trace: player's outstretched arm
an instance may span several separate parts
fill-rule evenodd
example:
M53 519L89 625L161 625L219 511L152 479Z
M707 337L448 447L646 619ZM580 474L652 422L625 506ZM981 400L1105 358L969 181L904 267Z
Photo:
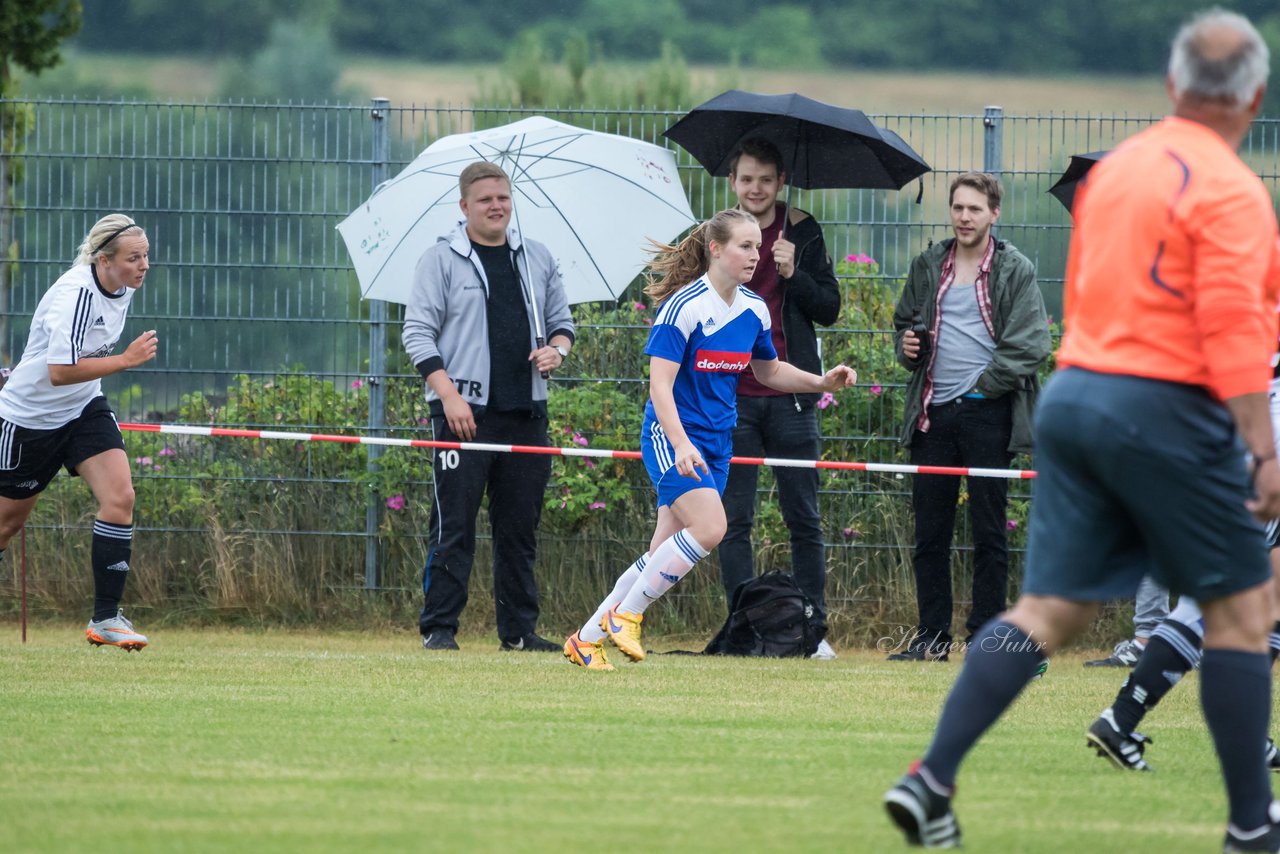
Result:
M852 386L857 383L857 372L845 365L838 365L823 375L812 374L780 360L752 360L751 366L756 379L764 385L779 391L791 393L810 393L833 392Z

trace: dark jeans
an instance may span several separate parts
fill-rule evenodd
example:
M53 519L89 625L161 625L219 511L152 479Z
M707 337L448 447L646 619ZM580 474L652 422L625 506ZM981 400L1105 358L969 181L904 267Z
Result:
M770 457L816 460L820 452L816 412L811 406L798 411L794 396L754 397L738 396L738 422L733 434L733 453L739 456ZM793 573L798 586L810 598L825 625L825 552L818 506L818 473L816 469L780 467L773 469L780 509L789 530ZM723 500L727 521L727 532L719 547L722 578L728 602L738 585L754 576L751 535L757 497L758 465L731 465Z
M438 627L457 631L459 617L466 603L476 544L476 516L486 492L489 499L488 512L492 533L493 579L497 629L500 639L514 641L534 631L539 613L538 593L533 571L536 552L536 531L551 469L551 456L481 451L436 450L433 454L435 489L430 535L430 545L423 578L424 604L419 623L423 635ZM477 419L476 443L548 446L547 419L524 413L486 413ZM461 441L449 429L443 416L431 419L436 441Z
M950 475L914 475L912 497L915 520L914 572L921 638L931 643L950 644L953 602L951 572L951 550L961 478ZM1013 456L1007 451L1011 436L1011 401L1008 396L994 400L965 398L928 408L931 427L927 433L915 431L911 448L911 463L919 465L996 468L1007 468ZM965 626L970 636L1006 607L1008 566L1006 526L1007 481L1003 478L967 477L968 504L974 547L972 606Z

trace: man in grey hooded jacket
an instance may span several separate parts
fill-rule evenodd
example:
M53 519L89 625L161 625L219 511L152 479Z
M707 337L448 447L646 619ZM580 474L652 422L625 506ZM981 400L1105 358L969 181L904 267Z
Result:
M464 168L459 181L464 222L425 252L417 265L412 295L405 314L402 343L426 384L434 440L548 446L547 376L562 365L574 340L574 326L555 259L547 248L510 228L512 205L510 179L499 166L481 160ZM550 456L467 450L436 450L433 455L435 490L428 553L423 580L424 604L419 623L425 649L457 650L455 635L466 602L476 540L475 520L483 497L488 493L497 628L502 650L559 651L560 647L537 635L538 593L533 573L537 526L551 466Z

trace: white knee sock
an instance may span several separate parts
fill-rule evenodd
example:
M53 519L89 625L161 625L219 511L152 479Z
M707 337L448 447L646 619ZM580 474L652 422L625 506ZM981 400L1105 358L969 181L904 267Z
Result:
M609 609L619 604L641 577L649 557L648 552L640 556L618 579L613 589L600 604L596 611L579 632L580 639L588 643L598 643L606 635L600 624Z
M648 606L663 595L692 569L693 565L709 554L686 530L681 530L664 542L654 551L643 572L640 581L634 585L618 607L619 612L643 613Z

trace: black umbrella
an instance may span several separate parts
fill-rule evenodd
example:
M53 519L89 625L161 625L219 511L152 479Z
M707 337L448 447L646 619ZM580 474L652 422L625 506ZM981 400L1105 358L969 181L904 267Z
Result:
M1068 167L1060 178L1048 191L1064 205L1070 212L1073 208L1074 198L1078 183L1089 171L1108 151L1104 150L1071 156Z
M696 107L663 134L683 147L714 176L728 176L730 159L744 139L760 136L774 143L783 155L788 184L803 189L841 188L898 189L931 169L927 163L895 132L876 126L860 110L836 107L797 94L767 95L730 90Z

